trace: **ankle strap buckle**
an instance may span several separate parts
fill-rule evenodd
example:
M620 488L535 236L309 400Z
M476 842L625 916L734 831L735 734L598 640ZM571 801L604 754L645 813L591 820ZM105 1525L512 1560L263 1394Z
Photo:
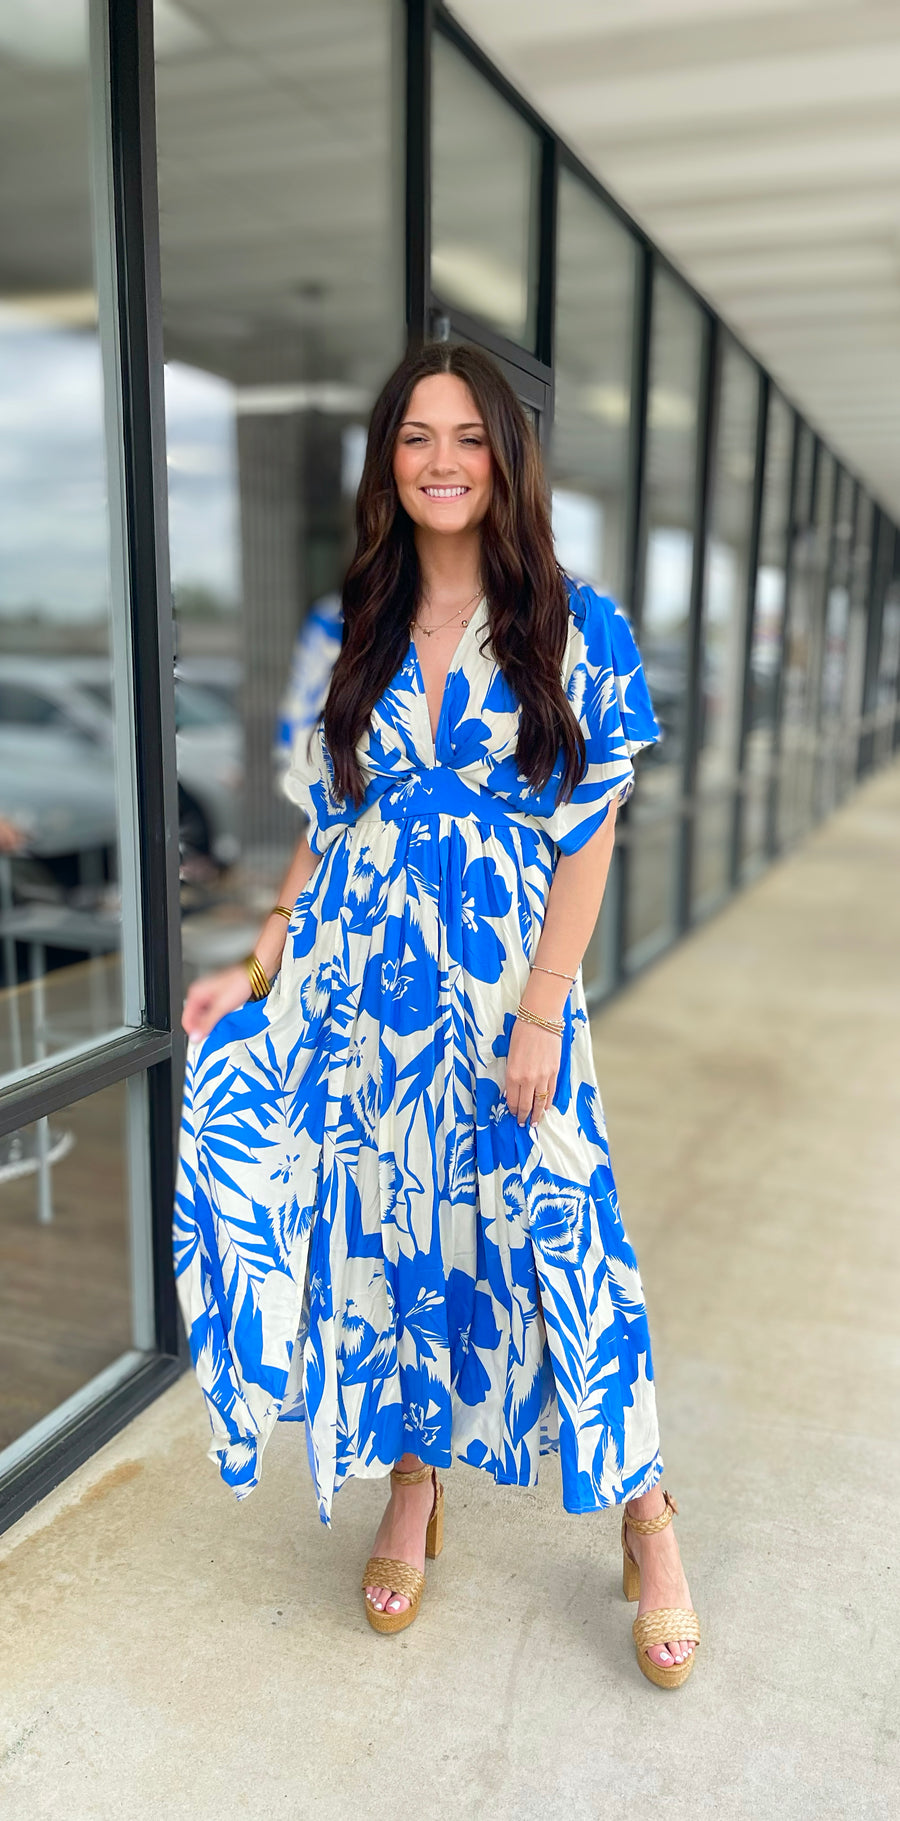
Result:
M663 1494L665 1503L663 1512L655 1518L643 1520L632 1517L626 1509L624 1515L627 1523L636 1535L652 1535L667 1527L679 1510L676 1503L667 1490Z

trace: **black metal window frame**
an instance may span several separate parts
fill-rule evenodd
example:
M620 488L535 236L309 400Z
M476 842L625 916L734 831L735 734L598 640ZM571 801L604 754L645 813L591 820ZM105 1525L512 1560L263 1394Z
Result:
M109 100L108 123L119 402L122 423L128 589L138 793L138 834L145 1007L143 1026L70 1059L48 1063L0 1094L0 1134L8 1133L138 1074L146 1076L155 1350L134 1373L15 1466L0 1482L0 1531L6 1528L100 1447L181 1374L186 1356L171 1265L171 1214L174 1190L174 1110L182 1057L172 1009L180 999L177 782L175 772L174 652L168 560L167 497L156 160L152 0L107 0L103 12ZM92 106L101 99L92 87Z

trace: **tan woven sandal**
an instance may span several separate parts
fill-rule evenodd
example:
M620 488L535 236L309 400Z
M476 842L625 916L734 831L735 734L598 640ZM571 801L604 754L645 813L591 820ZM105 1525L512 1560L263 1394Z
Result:
M364 1592L368 1586L390 1587L393 1593L407 1599L410 1603L406 1610L395 1612L377 1611L366 1596L365 1601L366 1615L371 1626L381 1633L396 1633L410 1626L417 1617L425 1584L425 1575L410 1564L397 1559L370 1557L366 1564L361 1584ZM443 1542L444 1490L434 1468L427 1465L412 1471L391 1470L391 1480L398 1484L415 1484L433 1475L434 1499L426 1531L425 1552L426 1558L434 1559L440 1554Z
M660 1688L674 1688L683 1684L692 1671L695 1652L690 1653L686 1660L669 1668L654 1662L647 1654L648 1647L680 1639L688 1640L700 1645L701 1637L699 1618L694 1610L660 1608L641 1614L633 1623L633 1634L638 1664L645 1677ZM653 1519L639 1520L627 1515L623 1507L621 1542L623 1553L623 1593L628 1601L638 1601L640 1597L640 1569L630 1549L626 1535L626 1522L637 1535L652 1535L665 1528L678 1513L675 1501L666 1490L664 1494L665 1505L663 1513Z

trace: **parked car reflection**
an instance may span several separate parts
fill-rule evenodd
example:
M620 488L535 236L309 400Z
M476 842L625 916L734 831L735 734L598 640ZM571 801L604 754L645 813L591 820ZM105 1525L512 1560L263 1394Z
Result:
M1 657L0 662L0 816L19 833L18 853L32 862L65 893L82 884L115 880L117 833L111 674L103 659ZM180 679L176 681L176 738L182 866L186 879L227 867L236 861L240 852L239 811L243 761L241 724L220 693Z

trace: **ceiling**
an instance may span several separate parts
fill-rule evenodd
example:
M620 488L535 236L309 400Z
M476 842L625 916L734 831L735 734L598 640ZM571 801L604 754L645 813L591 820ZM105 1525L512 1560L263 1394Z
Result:
M897 0L614 0L455 0L453 14L740 335L842 457L859 473L894 517L900 516L900 5Z

